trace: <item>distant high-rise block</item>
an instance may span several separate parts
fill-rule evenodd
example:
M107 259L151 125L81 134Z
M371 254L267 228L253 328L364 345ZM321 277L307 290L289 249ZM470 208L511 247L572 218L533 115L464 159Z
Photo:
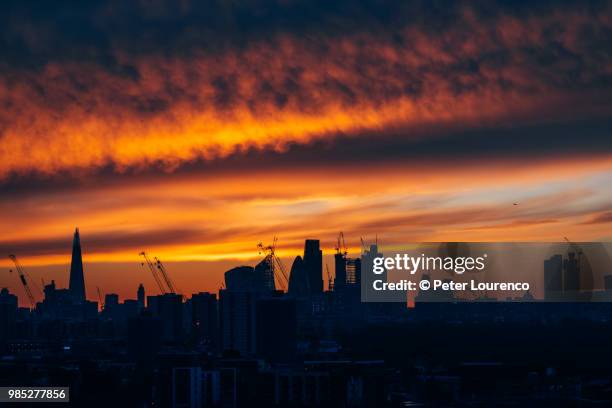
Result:
M334 291L341 291L348 287L357 286L361 284L361 258L347 258L344 254L337 253L335 256L335 270Z
M218 302L215 294L204 292L192 295L191 301L192 313L192 329L199 342L211 350L217 350L219 333L218 318Z
M271 255L267 255L260 263L258 263L254 269L254 273L257 279L261 281L261 285L263 285L266 291L272 292L276 289L275 285L274 276L274 261Z
M320 248L320 240L312 240L310 239L305 241L304 256L303 260L304 262L304 268L308 277L311 294L321 293L323 290L323 281L322 258L322 252Z
M221 384L227 382L227 380L222 381L221 370L207 370L200 367L172 367L172 407L201 407L234 406L235 398L234 392L237 391L233 382L230 387L226 386L230 390L222 390ZM221 404L222 398L223 393L223 405Z
M138 286L137 293L138 309L141 310L145 308L145 289L142 283Z
M182 295L168 293L163 295L153 296L149 296L147 302L149 310L152 312L153 317L159 318L162 322L162 340L165 342L178 342L182 340L183 332L182 324L183 318Z
M230 290L221 290L219 293L219 308L221 339L222 351L236 351L245 356L254 354L256 350L256 303L262 293L254 292L238 292Z
M119 304L119 298L118 294L110 293L105 295L105 308L106 308L110 309L118 306Z
M548 259L544 260L544 295L546 300L557 300L562 297L563 287L563 279L562 266L563 264L562 255L558 254L552 256Z
M369 248L364 250L362 254L360 263L359 272L359 280L363 282L362 288L371 288L373 283L373 279L379 279L386 283L387 280L387 273L386 268L382 273L378 275L373 274L373 267L375 258L383 257L383 253L379 252L378 244L371 244ZM363 274L361 273L363 270Z
M349 285L361 285L361 258L346 258L346 283Z
M265 277L261 268L257 269L250 266L240 266L231 269L224 274L225 278L225 285L227 289L231 291L250 292L265 292L270 290L267 285Z
M152 361L155 355L161 346L163 329L161 319L154 317L150 313L146 312L141 315L128 321L127 341L128 351L128 356L133 360L140 362L148 362Z
M379 252L378 244L371 244L368 251L367 249L363 251L361 259L361 267L364 272L369 276L373 275L372 273L374 261L375 258L383 257L383 253ZM387 273L386 269L383 273L378 275L376 279L380 279L387 282Z
M257 325L256 331L257 337L257 355L264 358L269 362L287 362L293 360L296 354L297 336L297 321L296 300L279 297L272 297L270 298L260 299L257 304L257 315L256 313Z
M104 306L103 313L105 317L113 319L117 318L117 316L119 309L119 298L118 294L109 293L105 295L104 302Z
M346 284L347 279L346 272L346 259L344 255L340 253L336 253L334 257L335 265L335 270L334 291L342 291Z
M563 262L564 276L563 282L564 284L564 292L578 292L580 289L580 268L579 259L574 252L568 252L568 258Z
M78 303L84 302L86 298L82 257L79 231L77 227L75 231L73 241L71 265L70 271L69 288L70 293L74 301Z
M604 289L607 291L612 291L612 275L608 275L604 276Z
M2 288L0 291L0 345L6 340L12 337L14 333L18 306L18 300L17 296L10 294L7 288Z

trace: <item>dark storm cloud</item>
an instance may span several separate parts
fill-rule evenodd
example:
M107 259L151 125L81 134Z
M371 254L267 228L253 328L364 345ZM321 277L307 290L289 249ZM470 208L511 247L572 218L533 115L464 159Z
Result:
M236 152L249 156L263 150L285 151L339 135L358 135L347 148L395 156L404 148L430 150L440 139L415 145L409 140L413 131L394 133L395 141L386 136L404 125L461 128L465 122L493 127L501 120L516 121L610 116L612 22L609 5L602 2L525 3L519 2L343 1L314 1L176 2L172 1L7 2L0 19L0 180L33 172L49 175L85 169L121 171L161 167L173 170L190 163L235 157ZM472 143L471 136L452 131L456 138L434 150L442 152ZM488 141L481 138L475 141L476 148L495 150L508 141ZM544 135L542 147L551 142Z
M406 1L324 1L157 1L33 1L27 2L17 1L4 1L1 18L3 47L6 62L17 66L36 67L51 61L67 59L95 60L108 67L118 68L118 74L125 68L128 75L135 74L130 68L117 66L113 55L117 49L134 54L161 53L165 55L185 55L197 50L218 51L226 47L240 47L249 42L265 40L278 33L339 35L368 31L376 32L401 27L407 24L416 24L425 29L433 31L447 27L456 21L459 4L454 2ZM482 13L487 14L485 6Z
M610 86L610 73L606 66L610 61L611 28L605 14L611 10L606 2L507 2L397 1L372 0L362 1L185 1L99 1L24 2L20 1L4 1L0 21L0 66L9 79L20 79L9 74L22 69L40 69L52 63L85 62L101 67L110 75L138 82L141 78L138 67L124 60L156 56L166 59L238 52L253 44L275 44L284 36L305 39L302 45L323 58L346 57L330 39L358 35L357 47L372 39L380 44L408 52L420 41L429 41L436 52L424 56L417 72L402 63L388 64L381 60L378 73L371 68L376 64L367 53L355 53L352 60L344 61L359 75L373 82L365 92L375 94L381 91L375 83L379 78L369 75L387 73L401 77L402 85L384 87L391 100L394 93L419 95L427 74L440 74L446 77L457 94L482 86L483 79L494 81L500 86L530 90L530 86L503 74L496 78L484 78L484 68L503 68L520 60L531 67L540 80L557 87ZM273 97L282 106L284 95L299 91L301 75L308 66L300 66L300 61L288 61L281 86L262 80L255 97ZM217 92L216 99L222 106L238 94L232 85L237 73L229 72L210 79ZM173 91L185 91L168 80L166 100L138 100L132 107L143 111L156 110L171 102ZM329 76L321 85L333 88L349 102L355 98L354 85ZM496 30L508 19L527 22L531 19L541 19L521 28L508 25L506 33ZM90 84L72 77L72 82L64 85L77 92L87 92ZM202 80L202 74L194 69L186 73L188 82ZM578 21L575 27L564 27L563 15ZM32 84L38 93L51 97L43 84ZM440 60L435 60L437 54L447 54ZM423 37L416 40L415 33Z

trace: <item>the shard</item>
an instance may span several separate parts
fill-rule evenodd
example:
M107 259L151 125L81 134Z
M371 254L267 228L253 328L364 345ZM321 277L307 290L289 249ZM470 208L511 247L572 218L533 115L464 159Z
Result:
M83 303L86 299L85 289L83 268L81 248L79 231L77 227L75 231L73 241L71 265L70 271L69 288L70 293L74 301L78 303Z

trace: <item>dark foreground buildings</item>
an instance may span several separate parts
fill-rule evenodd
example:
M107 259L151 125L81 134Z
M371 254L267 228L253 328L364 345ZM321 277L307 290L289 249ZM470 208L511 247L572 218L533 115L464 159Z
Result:
M401 304L367 304L360 302L360 281L378 247L369 247L364 259L350 258L340 251L334 258L335 279L331 290L323 291L323 262L319 241L308 240L303 255L295 260L287 294L276 289L265 266L234 268L226 273L225 288L218 294L203 292L186 297L173 293L145 297L145 287L134 288L134 299L121 299L108 293L100 312L97 303L85 300L79 238L76 233L69 289L56 288L54 281L45 287L45 298L32 310L18 307L17 297L4 289L0 291L0 386L18 385L23 386L61 385L70 387L73 406L249 407L258 406L316 407L427 406L453 407L510 405L515 406L609 406L612 402L612 350L608 342L612 335L612 310L608 303L478 303L462 302L420 303L410 310ZM568 256L546 262L544 275L551 294L557 286L573 291L579 267Z

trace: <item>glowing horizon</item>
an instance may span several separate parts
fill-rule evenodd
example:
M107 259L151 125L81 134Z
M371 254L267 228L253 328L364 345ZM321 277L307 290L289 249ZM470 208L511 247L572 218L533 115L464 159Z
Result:
M612 240L612 165L610 84L612 59L609 49L610 5L587 6L579 4L487 8L483 5L388 4L389 12L377 15L365 4L351 2L305 14L300 2L224 4L214 22L196 4L184 4L186 10L134 3L124 15L105 1L65 14L61 4L29 19L17 13L0 28L8 50L0 66L0 239L0 271L12 267L3 254L15 253L26 268L36 269L38 278L60 277L69 257L72 230L81 228L85 264L95 266L87 279L89 297L97 285L126 294L141 275L133 270L139 250L147 250L174 264L173 274L186 291L213 290L225 268L238 263L255 263L257 243L279 238L278 253L288 261L301 252L304 238L319 238L328 255L340 230L345 232L353 256L359 248L359 237L379 237L382 246L421 241L560 241L565 235L576 241ZM2 272L0 285L21 293L14 276ZM125 274L102 270L110 262ZM244 24L243 15L250 15L252 24ZM92 30L76 34L72 28Z

